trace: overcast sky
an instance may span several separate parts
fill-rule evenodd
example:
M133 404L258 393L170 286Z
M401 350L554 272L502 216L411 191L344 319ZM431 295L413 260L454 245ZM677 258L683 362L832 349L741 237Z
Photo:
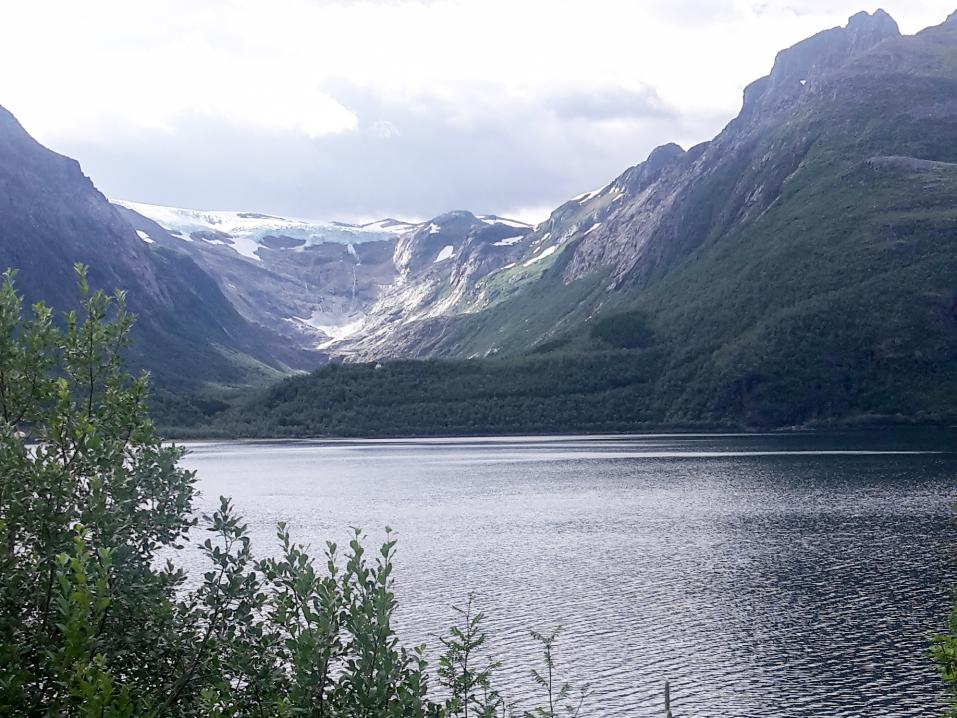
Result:
M375 0L363 2L319 0L15 0L4 2L0 27L0 99L43 144L78 159L100 189L110 197L196 208L252 210L313 218L351 220L392 216L423 218L458 208L538 220L567 198L602 185L668 140L687 146L712 137L738 111L743 87L769 70L776 52L819 30L845 23L848 15L880 6L859 0ZM887 0L883 4L908 34L941 21L957 6L957 0Z

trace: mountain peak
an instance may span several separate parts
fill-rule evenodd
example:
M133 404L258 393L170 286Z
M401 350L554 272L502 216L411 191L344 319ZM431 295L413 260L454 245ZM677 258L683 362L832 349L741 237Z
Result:
M833 28L818 33L778 53L770 74L752 83L745 90L742 117L753 117L756 112L764 113L791 106L792 102L802 95L808 85L813 86L818 79L842 66L851 58L867 51L886 40L900 37L901 33L895 20L885 10L877 10L873 13L861 12L850 17L846 26Z
M645 163L651 171L656 171L671 164L676 160L685 154L685 150L679 145L675 143L668 143L655 148L649 155Z
M0 130L7 141L15 141L28 146L36 144L12 112L0 105Z
M850 47L850 53L854 53L869 49L878 43L890 37L897 37L901 35L897 22L883 9L878 9L872 14L862 11L849 18L845 31Z
M779 53L776 59L770 77L775 81L807 80L812 76L839 66L850 57L870 49L882 41L902 35L896 22L885 10L878 10L871 14L862 11L850 17L845 27L836 27L816 34Z

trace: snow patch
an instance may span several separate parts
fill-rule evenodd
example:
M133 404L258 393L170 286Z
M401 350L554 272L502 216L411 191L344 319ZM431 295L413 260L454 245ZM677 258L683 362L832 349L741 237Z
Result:
M602 194L610 187L611 183L609 183L598 189L593 191L584 193L573 198L573 201L583 204L596 197Z
M490 225L502 225L514 228L525 229L531 227L528 224L514 220L499 217L492 215L481 216L480 219L483 223Z
M304 324L322 332L329 339L317 345L316 349L322 349L356 334L365 326L366 320L365 314L358 312L341 314L317 309L307 318L293 316L292 321Z
M600 222L596 222L585 232L583 236L586 236L590 234L596 230L600 227L602 223Z
M550 256L556 252L558 248L556 245L552 245L534 257L523 263L523 267L528 267L535 263L540 261Z
M186 209L119 200L111 200L116 204L132 210L154 221L173 235L185 241L192 241L189 236L193 232L221 232L227 234L232 242L231 249L252 260L261 261L258 251L265 236L284 236L305 241L301 248L325 242L358 243L398 236L414 228L413 224L391 220L384 220L363 226L306 219L289 218L250 212Z
M493 246L511 246L516 244L521 241L524 237L524 235L519 235L517 236L505 238L495 242Z
M450 259L454 257L454 245L446 245L439 253L433 263L438 263Z
M136 233L139 238L146 243L150 244L154 244L154 241L147 232L140 230L136 230Z

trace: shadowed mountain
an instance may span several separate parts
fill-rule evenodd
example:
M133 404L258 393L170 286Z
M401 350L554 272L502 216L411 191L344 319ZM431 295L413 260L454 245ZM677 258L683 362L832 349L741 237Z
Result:
M319 364L320 356L285 346L272 331L241 318L208 274L188 257L144 240L115 206L99 193L76 161L50 151L33 140L8 111L0 107L0 267L18 268L17 286L29 303L41 299L61 309L75 306L78 296L72 267L77 261L88 265L91 287L111 291L116 288L125 290L129 307L137 316L131 358L136 365L151 370L159 384L168 388L194 387L207 382L240 385Z

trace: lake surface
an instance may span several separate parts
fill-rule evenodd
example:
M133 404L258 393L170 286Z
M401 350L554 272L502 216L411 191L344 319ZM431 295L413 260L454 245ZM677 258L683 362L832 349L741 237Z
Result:
M564 626L557 653L563 675L593 685L583 716L662 716L662 683L671 680L674 718L805 718L934 716L941 707L940 686L927 653L929 635L944 628L956 577L952 504L957 498L957 449L953 433L713 436L541 437L494 439L256 443L193 443L186 465L199 471L200 507L212 510L221 494L231 495L246 517L260 554L275 551L275 522L285 520L296 538L320 550L328 538L344 543L350 526L361 526L377 542L388 525L398 533L397 584L400 634L410 642L426 642L434 660L442 634L471 591L485 614L495 657L503 662L497 681L525 709L538 704L527 674L540 658L528 631Z

